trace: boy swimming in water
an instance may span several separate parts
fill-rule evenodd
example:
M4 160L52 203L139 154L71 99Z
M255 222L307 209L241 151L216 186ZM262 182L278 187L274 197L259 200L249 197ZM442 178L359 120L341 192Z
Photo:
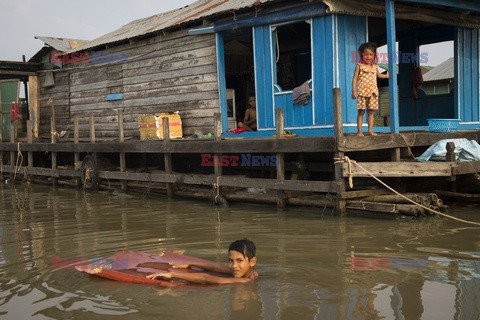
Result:
M254 267L256 263L256 248L253 242L247 239L237 240L231 243L228 250L228 264L213 261L198 263L199 262L187 263L170 263L172 268L179 269L194 267L200 268L207 271L230 275L229 277L215 276L205 273L187 273L165 272L151 274L146 277L154 280L158 277L168 279L173 278L180 279L195 283L206 284L225 284L250 282L258 278L258 274Z

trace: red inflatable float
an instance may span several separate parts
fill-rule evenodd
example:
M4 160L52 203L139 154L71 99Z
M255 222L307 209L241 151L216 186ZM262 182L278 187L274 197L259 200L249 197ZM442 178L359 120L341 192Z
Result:
M205 285L192 283L177 279L152 279L146 278L147 275L164 271L176 273L179 272L204 272L212 275L225 277L225 275L212 272L207 272L200 269L189 268L187 269L173 269L169 263L174 262L178 263L203 262L208 261L203 259L175 253L171 252L166 252L161 255L153 255L148 253L137 251L121 251L116 253L110 258L98 260L90 264L77 266L75 268L76 270L87 273L91 275L118 281L147 284L152 284L171 287L182 286L188 286L203 287L216 285Z

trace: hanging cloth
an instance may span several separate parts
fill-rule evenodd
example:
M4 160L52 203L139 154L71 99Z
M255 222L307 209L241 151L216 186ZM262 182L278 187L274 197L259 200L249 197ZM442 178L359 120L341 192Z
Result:
M308 101L310 97L310 92L309 81L306 81L300 86L293 89L292 94L292 98L293 104L305 105L308 104Z

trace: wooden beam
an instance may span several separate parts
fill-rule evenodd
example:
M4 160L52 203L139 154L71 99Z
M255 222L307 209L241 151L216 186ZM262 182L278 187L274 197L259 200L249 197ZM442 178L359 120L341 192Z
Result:
M74 170L68 169L56 169L36 167L25 167L21 172L25 172L29 175L38 176L44 176L57 178L62 177L81 178L81 171ZM3 165L3 172L14 173L15 171L15 166L7 165L9 166Z
M417 162L397 162L393 163L389 162L357 162L361 166L376 177L449 177L452 173L452 164L443 162L434 163L432 162L425 163ZM352 172L354 177L370 177L369 174L354 164L352 164ZM349 175L348 163L343 163L343 177L348 177Z
M452 175L476 174L480 172L480 161L471 161L467 162L456 162L454 167L452 167Z

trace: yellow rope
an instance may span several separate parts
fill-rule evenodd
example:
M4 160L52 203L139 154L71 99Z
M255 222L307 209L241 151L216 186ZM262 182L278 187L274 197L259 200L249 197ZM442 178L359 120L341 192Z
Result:
M214 187L216 190L216 195L214 199L216 205L218 203L217 199L220 195L220 187L219 182L220 176L217 176L216 178L216 182L214 183Z
M469 224L480 226L480 223L466 220L462 219L434 210L412 200L398 192L392 188L375 176L370 172L364 168L354 160L351 160L346 156L342 158L335 158L335 163L346 162L350 164L352 163L354 164L364 171L370 176L381 184L388 189L406 200L420 207L439 215L444 217ZM350 172L349 180L354 175Z
M17 172L19 172L22 164L23 162L23 155L21 152L20 146L21 142L18 142L17 147L17 157L16 162L14 175L14 179L13 179L15 182ZM18 160L21 159L20 161Z
M408 149L409 155L410 155L414 158L412 159L416 159L416 158L411 150L411 148L415 143L416 138L416 134L414 132L413 135L413 140L410 144L408 143L404 134L400 133L400 135L404 141L406 146Z

